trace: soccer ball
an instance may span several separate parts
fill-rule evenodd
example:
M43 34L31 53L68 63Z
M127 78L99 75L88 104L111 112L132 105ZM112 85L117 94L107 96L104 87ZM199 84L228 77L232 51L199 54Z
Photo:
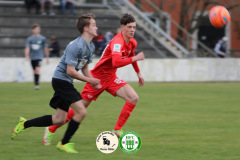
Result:
M216 28L222 28L229 22L231 18L229 13L227 9L223 6L214 6L216 7L212 7L209 12L209 19L211 24Z

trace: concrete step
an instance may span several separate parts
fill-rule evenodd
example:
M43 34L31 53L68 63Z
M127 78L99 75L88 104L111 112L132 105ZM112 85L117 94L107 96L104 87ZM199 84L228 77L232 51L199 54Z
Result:
M20 45L20 46L23 45L24 47L26 40L26 38L30 35L25 35L27 36L16 36L18 37L14 36L15 37L11 36L0 36L0 42L1 46L8 46L9 44ZM58 36L57 38L60 44L63 48L67 46L66 45L74 39L80 35L75 34L77 35L73 37L68 37L64 36L62 37ZM140 50L151 49L151 47L142 40L141 39L137 39L138 43L138 48L142 49ZM49 45L50 43L50 36L52 35L46 37L47 39Z
M65 26L74 26L75 28L75 24L78 17L72 16L46 16L26 15L27 16L20 15L16 15L0 14L0 22L4 22L4 25L19 24L17 25L24 26L30 26L34 23L38 23L45 26L56 26L54 27L60 26L64 27ZM111 15L109 16L99 15L97 16L96 17L96 22L98 27L108 27L115 28L119 27L119 18L115 16ZM0 25L3 25L3 23L0 23Z
M57 28L53 27L41 27L41 34L47 37L52 37L50 36L54 35L58 37L68 37L73 38L79 36L80 34L76 27L68 27L70 28L60 27ZM4 27L0 25L0 36L4 37L15 37L28 36L32 34L31 29L30 27L18 27L18 29L17 29L13 27ZM104 27L102 27L102 28L98 30L98 34L100 32L104 34L108 31L112 30L112 28Z
M96 19L97 25L99 29L98 32L102 32L104 34L108 31L112 30L116 30L119 26L119 18L106 8L101 5L89 6L84 6L76 7L76 16L62 15L57 14L53 16L44 16L32 14L26 14L26 11L23 5L12 5L0 4L0 23L0 42L0 57L24 57L24 49L26 38L31 35L31 28L32 24L37 23L41 25L41 34L45 36L48 40L49 45L50 44L49 39L53 34L57 37L62 49L61 54L68 43L80 35L75 26L76 20L78 16L84 13L88 13L92 12L96 15ZM138 49L144 51L146 58L158 58L159 56L155 51L136 34L135 38L138 42ZM58 6L54 6L54 12L58 13ZM162 52L165 52L164 48ZM161 48L161 46L158 47Z
M80 6L75 5L75 7L74 11L76 15L80 15L86 13L94 13L96 15L103 14L107 14L111 15L112 13L111 11L107 9L108 8L100 4L92 5L87 4L83 4ZM25 14L27 13L24 4L0 4L0 13L8 13L12 14L12 11L14 7L14 13L17 15L21 14ZM60 7L57 3L52 7L53 11L56 15L60 15ZM32 7L31 12L31 14L35 15L35 7ZM66 9L66 14L70 13L69 12L69 9Z

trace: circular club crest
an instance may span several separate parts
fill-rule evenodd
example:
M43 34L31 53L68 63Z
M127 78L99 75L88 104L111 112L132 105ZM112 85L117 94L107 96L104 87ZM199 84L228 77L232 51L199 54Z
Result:
M113 152L117 149L118 145L118 138L113 132L109 131L105 131L101 133L97 136L96 143L96 145L100 152L104 153L108 154Z
M141 145L142 141L141 143L141 139L139 135L139 134L133 131L126 131L128 132L124 132L121 136L119 140L119 145L123 152L124 151L126 153L134 153L138 151L140 149Z

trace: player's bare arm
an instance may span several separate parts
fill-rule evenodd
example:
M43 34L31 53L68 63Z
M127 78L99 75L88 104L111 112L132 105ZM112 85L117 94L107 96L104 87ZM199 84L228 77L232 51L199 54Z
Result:
M75 79L86 82L90 83L92 86L97 86L100 82L100 80L95 78L85 77L87 76L82 75L76 71L74 66L68 65L67 66L67 75Z
M84 76L88 77L93 78L93 77L89 71L88 66L88 64L86 64L82 69L82 74L83 72ZM100 83L99 84L92 86L96 89L100 89L102 87Z
M144 53L142 52L141 52L136 55L132 57L132 62L143 60L145 59Z
M49 51L48 47L45 47L44 50L45 55L46 59L46 63L49 64Z
M26 60L29 60L31 58L29 57L30 51L30 47L26 47L25 50L25 56Z
M144 85L144 79L141 74L142 73L138 72L137 75L139 79L139 83L138 81L139 87Z
M139 81L138 80L139 87L143 86L144 84L144 79L140 72L139 67L138 69L137 61L136 61L132 63L133 67L135 70L137 74ZM144 52L140 51L138 52L133 56L140 54L139 53L143 54L142 53ZM145 57L141 57L145 55L140 55L141 60L143 58Z
M82 72L84 76L88 77L93 78L93 77L89 71L88 66L88 64L84 64L86 65L82 68Z

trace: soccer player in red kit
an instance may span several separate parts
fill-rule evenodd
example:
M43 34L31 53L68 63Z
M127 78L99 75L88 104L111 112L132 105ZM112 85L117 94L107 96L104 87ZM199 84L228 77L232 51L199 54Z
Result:
M114 96L122 97L126 102L123 107L113 131L119 138L123 132L122 127L126 122L137 103L139 99L138 95L132 87L124 81L118 78L116 74L117 69L131 63L139 79L139 86L143 86L144 80L141 74L138 66L137 61L144 60L144 54L145 53L141 52L135 55L135 50L137 45L137 41L133 38L136 28L136 24L135 20L133 16L129 14L124 14L120 20L121 26L121 32L114 37L108 44L103 52L102 56L99 61L95 66L91 73L94 78L100 79L101 89L97 90L92 87L89 83L86 83L83 90L81 94L83 103L86 108L90 104L92 100L96 100L101 93L105 90ZM59 126L51 126L50 128L46 128L43 143L48 145L51 141L52 135ZM68 117L74 114L70 109Z

